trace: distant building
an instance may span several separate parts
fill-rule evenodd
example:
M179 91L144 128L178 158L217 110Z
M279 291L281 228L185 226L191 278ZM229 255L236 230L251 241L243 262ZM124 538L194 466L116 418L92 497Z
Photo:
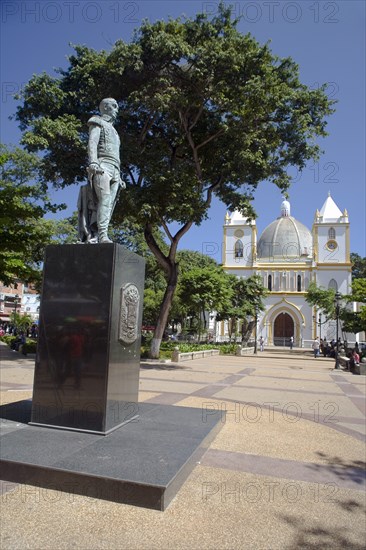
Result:
M9 323L11 320L11 314L15 312L19 314L29 314L36 323L38 321L39 313L39 303L40 297L32 284L28 283L22 283L21 281L17 281L11 286L5 286L0 280L0 322L5 323Z
M35 288L33 284L27 283L24 286L24 290L22 300L22 306L24 313L30 315L34 322L38 323L39 317L40 300L40 296Z
M10 322L10 317L12 312L23 313L22 303L22 299L24 290L24 285L19 280L9 287L4 285L0 281L0 321L3 323Z
M351 290L350 233L350 225L347 210L341 211L329 194L320 210L316 211L311 232L306 226L291 215L290 203L286 200L282 202L279 216L266 227L257 242L257 227L255 221L250 221L236 211L226 215L224 229L223 267L226 272L243 278L257 273L262 278L263 284L270 292L265 301L265 311L259 314L257 328L258 338L263 337L266 345L289 345L290 338L294 337L294 346L307 347L316 336L326 337L328 341L336 337L336 322L332 320L327 321L324 314L319 310L310 306L305 299L310 282L315 282L318 286L326 289L331 288L343 294L348 294ZM216 340L227 340L227 322L216 323ZM349 335L349 341L355 340L355 335Z

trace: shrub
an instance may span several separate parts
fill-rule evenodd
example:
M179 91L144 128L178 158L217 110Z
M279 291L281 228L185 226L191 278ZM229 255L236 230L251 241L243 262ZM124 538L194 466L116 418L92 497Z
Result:
M37 341L33 339L27 338L23 352L25 354L29 353L33 354L36 353L37 345ZM17 338L17 336L9 335L7 334L0 337L0 340L4 342L5 342L10 348L12 344Z
M25 346L25 353L35 354L37 349L37 341L32 339L27 338Z
M220 354L225 355L223 354L235 355L236 353L236 349L238 345L237 343L232 343L230 344L224 344L220 345L219 350L220 348Z
M0 337L1 341L5 342L8 346L11 346L12 342L18 337L12 335L6 334Z
M176 342L165 342L161 344L161 350L166 350L173 351L177 346L181 353L191 352L204 350L215 349L219 349L220 354L230 354L235 355L236 351L237 343L230 343L232 344L224 343L214 343L214 342L207 344L196 344Z

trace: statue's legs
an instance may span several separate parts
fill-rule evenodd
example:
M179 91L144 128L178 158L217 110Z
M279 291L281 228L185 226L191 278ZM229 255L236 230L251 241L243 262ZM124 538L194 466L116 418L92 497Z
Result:
M120 180L119 171L112 165L105 163L101 163L100 165L104 172L103 174L94 176L93 183L98 200L97 216L98 234L98 239L99 243L107 243L112 242L108 236L108 228L118 189Z
M106 172L103 174L94 176L93 182L98 200L97 213L98 239L99 243L107 242L111 242L107 235L109 222L110 202L110 176Z

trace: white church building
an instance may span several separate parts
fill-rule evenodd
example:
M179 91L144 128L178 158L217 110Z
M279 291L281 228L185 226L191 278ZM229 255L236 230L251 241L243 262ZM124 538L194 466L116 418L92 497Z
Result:
M332 320L327 321L324 314L307 303L305 299L310 282L315 282L318 287L331 288L343 294L351 293L350 228L347 210L341 211L329 194L320 210L315 213L313 225L311 230L291 215L290 204L286 199L282 201L279 217L267 226L258 239L256 222L248 220L237 211L226 215L223 231L223 267L226 272L243 278L258 273L269 293L265 301L265 311L259 313L257 321L257 335L258 339L262 336L266 346L280 345L288 345L292 335L294 339L294 345L300 347L309 347L316 336L325 337L328 341L336 337L336 322ZM215 329L217 341L227 340L227 322L216 322Z

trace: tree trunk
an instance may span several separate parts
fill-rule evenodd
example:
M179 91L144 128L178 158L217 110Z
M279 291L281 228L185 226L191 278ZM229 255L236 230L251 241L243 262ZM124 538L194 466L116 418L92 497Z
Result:
M247 322L243 319L242 334L242 344L243 346L247 346L250 336L253 330L255 325L255 321L253 320Z
M177 284L178 276L178 265L174 262L171 266L171 272L169 276L169 280L160 309L153 338L151 342L150 353L150 357L154 359L158 359L162 340L166 326L170 309Z
M159 358L160 347L164 332L167 322L178 280L178 266L175 260L178 244L183 235L189 230L193 222L186 222L173 238L166 224L162 221L164 229L171 243L169 254L166 256L159 247L154 237L153 233L154 227L150 222L147 222L144 229L144 234L146 242L156 258L167 274L168 281L163 300L160 309L153 338L151 343L150 352L150 357L155 359Z

